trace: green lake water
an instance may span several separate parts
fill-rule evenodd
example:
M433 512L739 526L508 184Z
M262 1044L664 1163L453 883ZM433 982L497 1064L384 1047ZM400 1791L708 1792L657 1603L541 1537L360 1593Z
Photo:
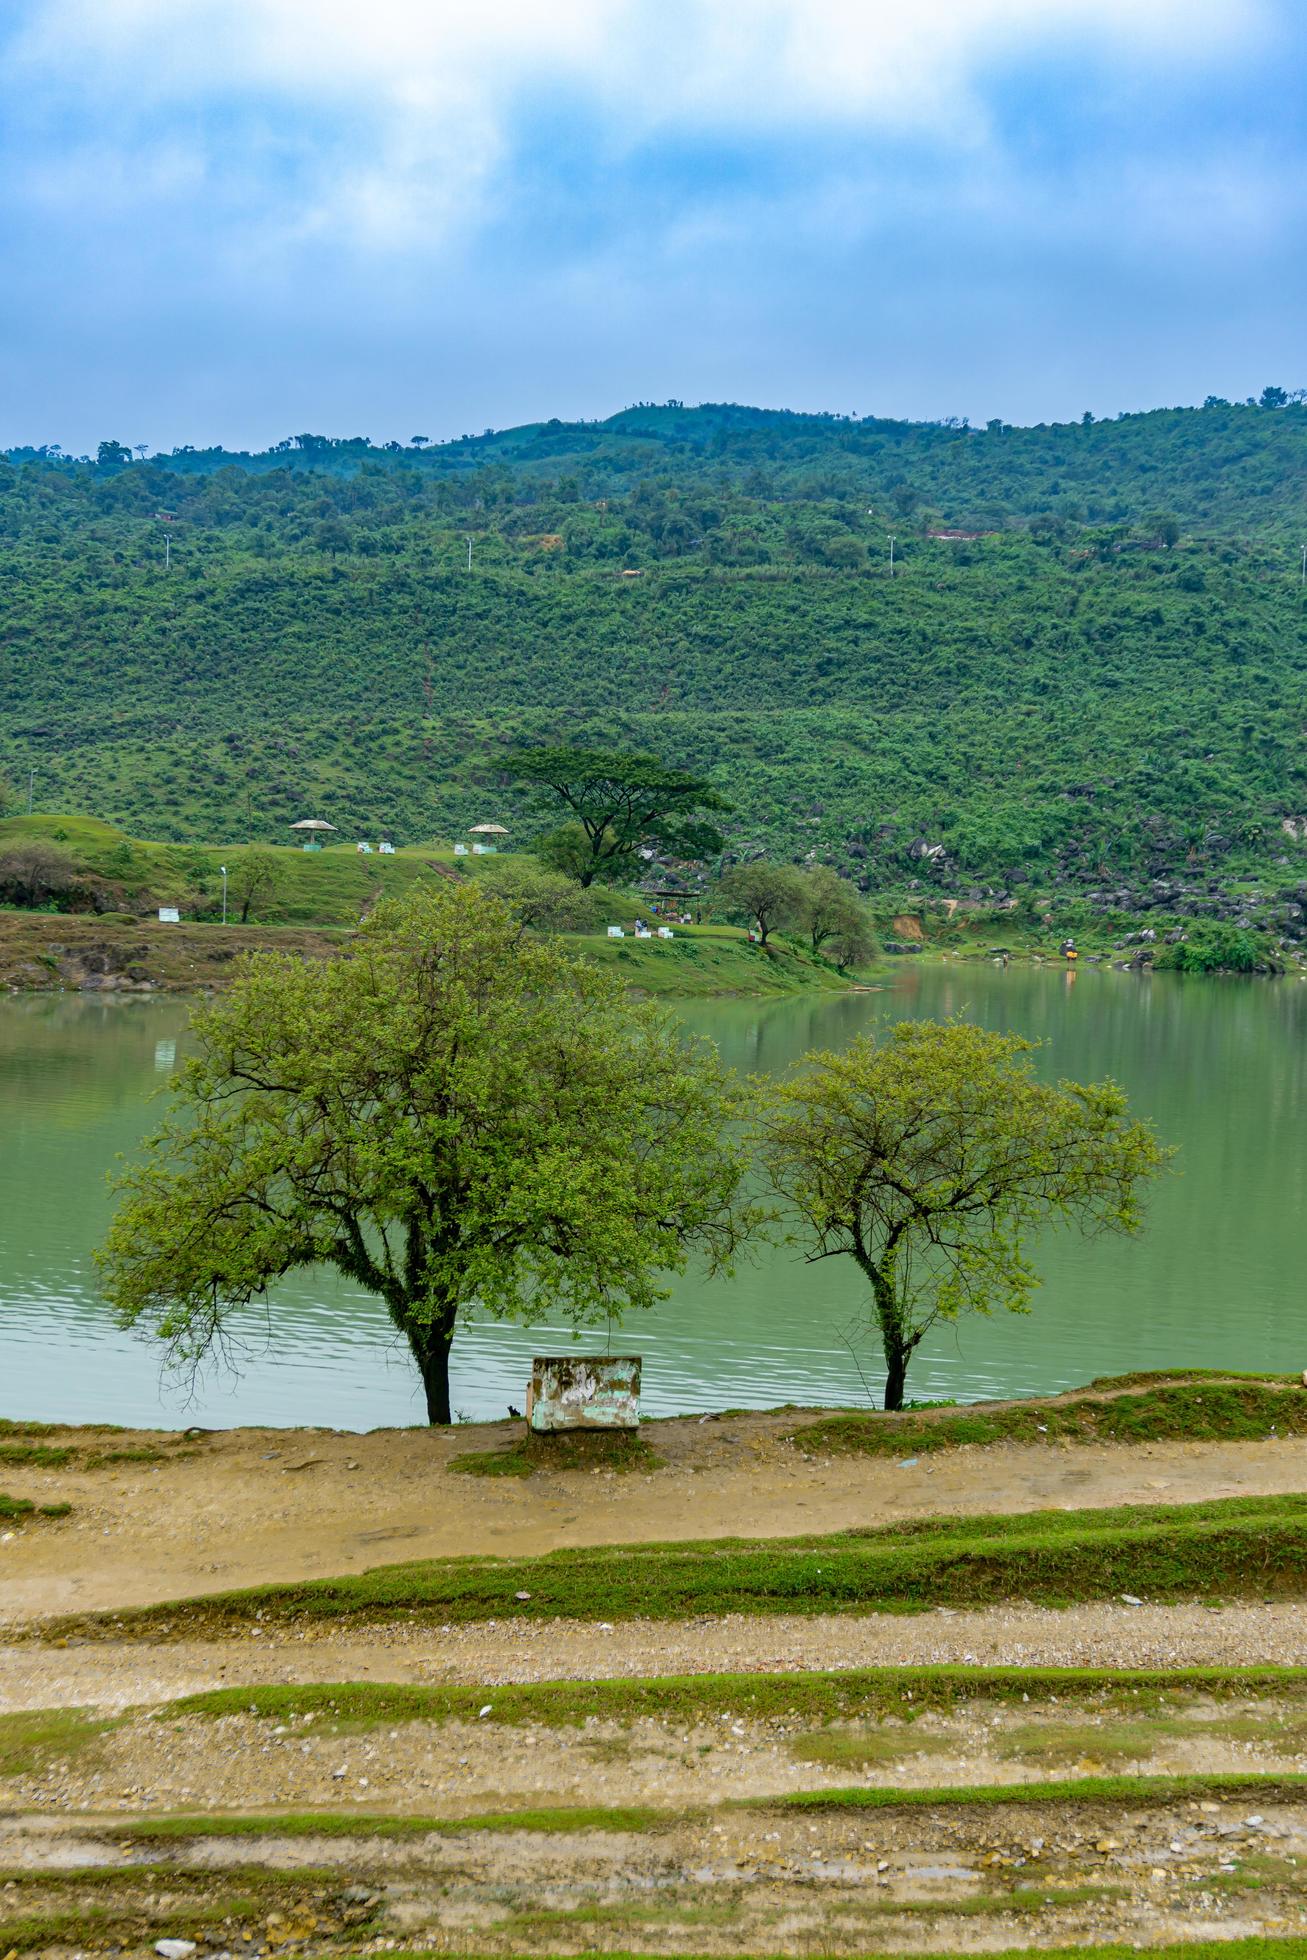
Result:
M966 1399L1057 1390L1100 1374L1180 1364L1301 1370L1307 1363L1303 1272L1307 1194L1307 984L967 966L918 968L904 963L878 992L796 1000L687 1002L683 1017L743 1070L779 1071L810 1046L838 1047L876 1018L957 1013L1048 1041L1040 1063L1052 1075L1117 1078L1166 1139L1182 1146L1175 1173L1156 1194L1141 1239L1085 1243L1059 1234L1036 1248L1044 1281L1030 1316L972 1320L938 1331L914 1361L909 1393ZM378 1304L330 1274L307 1274L279 1289L267 1316L249 1316L237 1375L215 1370L189 1386L161 1376L156 1349L117 1330L98 1296L91 1252L110 1215L105 1176L119 1152L129 1152L158 1110L149 1104L186 1037L185 1003L67 996L0 1000L0 1415L163 1425L257 1423L365 1428L420 1420L415 1377ZM838 1260L807 1268L795 1253L773 1248L728 1281L678 1280L667 1303L617 1330L613 1346L645 1355L644 1404L650 1414L778 1403L861 1403L880 1378L855 1273ZM454 1346L454 1405L465 1418L495 1417L522 1400L531 1354L556 1349L568 1334L488 1323L463 1328Z

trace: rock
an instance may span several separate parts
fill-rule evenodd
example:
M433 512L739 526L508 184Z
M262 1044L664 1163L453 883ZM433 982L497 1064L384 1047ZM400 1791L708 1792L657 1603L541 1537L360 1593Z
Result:
M164 1960L190 1960L197 1950L197 1943L189 1940L172 1938L164 1938L155 1943L154 1952Z

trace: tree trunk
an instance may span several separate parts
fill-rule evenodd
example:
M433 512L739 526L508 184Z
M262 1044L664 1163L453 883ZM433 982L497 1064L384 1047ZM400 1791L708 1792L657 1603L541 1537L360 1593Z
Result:
M452 1423L449 1382L449 1358L452 1345L453 1325L410 1322L405 1323L404 1331L422 1378L425 1395L428 1423L433 1426Z
M913 1335L902 1316L892 1275L869 1260L863 1265L872 1286L876 1315L886 1367L886 1378L883 1407L888 1412L900 1411L903 1406L907 1367L921 1334Z
M887 1371L884 1396L884 1409L888 1412L900 1411L903 1406L906 1372L910 1353L900 1345L893 1345L886 1339L885 1346Z

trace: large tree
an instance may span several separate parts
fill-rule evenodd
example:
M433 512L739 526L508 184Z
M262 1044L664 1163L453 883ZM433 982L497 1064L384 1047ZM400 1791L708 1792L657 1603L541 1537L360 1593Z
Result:
M802 873L802 892L799 908L799 919L808 936L812 953L819 956L828 945L841 967L861 963L874 956L875 943L865 906L856 887L828 866L817 863Z
M1032 1071L1030 1041L955 1022L902 1022L881 1036L860 1035L844 1053L811 1053L793 1078L771 1086L761 1121L761 1149L773 1186L809 1243L808 1260L850 1256L866 1279L886 1367L885 1408L901 1409L909 1359L934 1323L969 1312L1026 1311L1038 1279L1023 1250L1028 1232L1053 1222L1088 1232L1135 1232L1140 1224L1140 1190L1170 1156L1145 1123L1128 1120L1125 1095L1115 1083L1040 1082Z
M628 999L615 979L529 933L503 902L477 883L418 887L402 900L381 903L344 954L325 963L264 951L246 959L230 992L193 1019L198 1052L179 1071L173 1109L121 1185L122 1200L101 1256L106 1291L124 1325L151 1328L180 1363L194 1365L239 1330L241 1311L289 1271L327 1264L381 1298L421 1371L430 1422L450 1421L449 1353L460 1317L472 1311L527 1322L559 1315L583 1325L663 1298L660 1276L698 1253L723 1266L758 1215L740 1195L744 1145L730 1126L738 1094L710 1045L689 1042L671 1015Z
M576 862L577 877L584 886L614 870L632 867L643 843L682 859L709 856L720 850L723 838L703 813L723 813L731 806L704 780L643 754L564 748L528 748L509 757L501 766L512 781L554 797L581 829L585 842Z
M718 882L712 895L713 903L729 916L750 922L757 931L760 944L766 948L771 932L800 923L804 917L805 883L803 875L793 866L772 864L760 859L732 867Z

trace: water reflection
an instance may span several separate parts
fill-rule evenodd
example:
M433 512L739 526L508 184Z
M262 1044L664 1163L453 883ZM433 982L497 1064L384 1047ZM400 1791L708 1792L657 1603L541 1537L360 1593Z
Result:
M1299 1269L1306 1200L1307 987L1297 982L1232 982L995 967L927 968L906 962L880 991L797 1000L687 1003L686 1024L713 1037L737 1069L779 1072L810 1047L838 1048L878 1018L959 1013L1045 1041L1038 1065L1052 1075L1115 1076L1166 1138L1183 1146L1177 1172L1158 1193L1142 1240L1091 1244L1059 1235L1038 1250L1045 1281L1031 1315L937 1330L914 1363L910 1392L966 1398L1066 1387L1100 1373L1177 1363L1297 1369L1304 1365ZM193 1388L161 1381L154 1349L115 1330L98 1298L90 1254L110 1215L106 1176L118 1152L130 1151L159 1110L149 1103L185 1038L187 1010L177 1002L47 997L0 1001L0 1409L11 1415L149 1422L304 1422L356 1428L421 1419L415 1378L378 1303L331 1273L305 1275L277 1290L276 1339L253 1317L238 1381L212 1372ZM665 1305L628 1323L614 1338L645 1353L646 1400L651 1411L865 1399L861 1373L875 1380L877 1355L862 1329L858 1278L833 1261L809 1268L791 1251L772 1248L713 1286L688 1275ZM523 1330L491 1323L465 1328L455 1345L454 1404L466 1416L498 1416L520 1398L531 1354L571 1338L564 1329Z

